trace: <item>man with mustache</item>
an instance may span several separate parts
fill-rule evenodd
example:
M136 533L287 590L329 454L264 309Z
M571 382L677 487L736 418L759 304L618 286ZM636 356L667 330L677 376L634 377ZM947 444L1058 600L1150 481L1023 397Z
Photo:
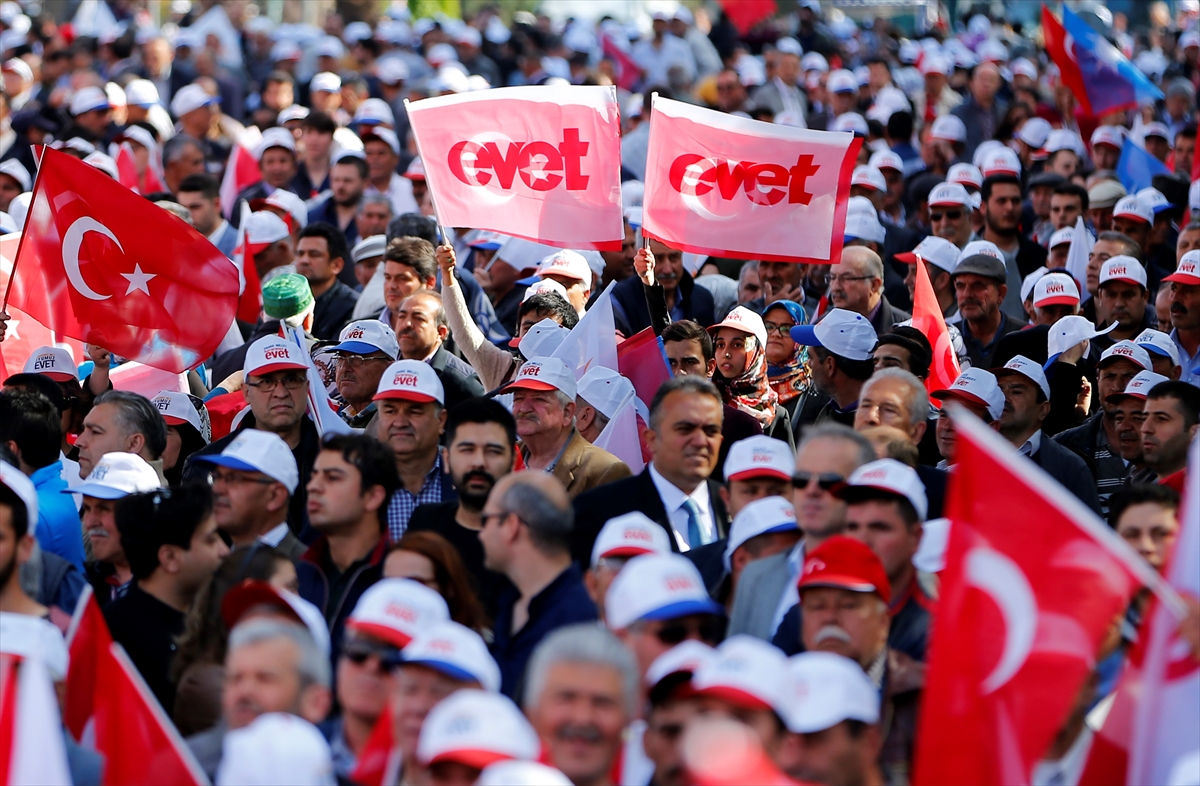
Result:
M1005 261L988 252L971 255L960 260L952 277L961 319L959 325L972 367L989 369L1001 338L1024 327L1026 323L1001 309L1009 291Z
M400 303L392 319L402 358L426 362L433 368L444 390L444 405L450 408L470 398L483 395L486 391L474 369L445 349L444 343L449 333L448 321L440 296L435 292L422 290L411 295Z
M512 472L515 458L516 424L511 414L498 401L481 397L466 401L449 411L446 426L446 462L458 500L420 505L412 514L407 531L433 531L444 537L457 549L471 578L477 595L484 603L490 616L495 617L495 600L509 583L504 576L484 567L484 551L477 534L482 528L482 510L492 489L498 480Z
M629 277L618 283L612 292L615 326L626 336L631 336L654 324L650 303L655 303L655 313L664 306L670 317L667 323L688 319L696 321L705 328L717 322L713 297L707 289L696 286L694 279L683 267L682 251L670 248L654 239L649 241L649 269L646 273ZM661 326L656 326L656 331L661 331Z
M1168 377L1151 371L1141 371L1132 379L1123 391L1109 395L1105 404L1113 413L1119 441L1116 447L1122 459L1129 464L1129 481L1133 485L1155 483L1158 475L1145 464L1141 430L1146 417L1145 404L1148 393L1160 382L1169 381Z
M1148 297L1146 269L1132 256L1118 255L1109 258L1101 267L1095 299L1096 321L1097 328L1102 329L1115 321L1118 325L1110 332L1093 340L1098 349L1103 350L1119 341L1132 340L1149 327L1147 303Z
M1195 370L1200 364L1200 249L1186 252L1180 260L1176 272L1166 277L1164 281L1170 282L1170 308L1172 328L1170 337L1176 345L1184 372L1179 379L1200 386L1200 373Z
M364 319L349 323L340 333L339 343L331 349L336 355L336 386L346 405L339 413L351 427L363 429L368 435L376 435L378 424L377 408L373 400L384 370L392 362L398 359L400 350L394 331L386 324L376 319Z

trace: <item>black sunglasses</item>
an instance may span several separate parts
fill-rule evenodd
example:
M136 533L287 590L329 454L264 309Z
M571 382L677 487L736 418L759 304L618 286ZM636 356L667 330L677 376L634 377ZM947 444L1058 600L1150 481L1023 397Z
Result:
M805 489L809 487L812 481L816 480L818 486L822 491L830 492L845 485L845 477L835 473L821 473L817 474L804 472L797 472L793 477L791 482L794 489Z
M384 670L390 673L398 669L403 662L401 651L396 648L360 640L352 640L344 643L342 649L342 655L356 665L362 666L370 657L375 656Z
M963 214L962 211L950 210L952 211L936 212L931 212L930 217L931 221L938 221L942 220L943 216L953 221L960 220Z
M655 636L661 643L667 646L673 646L681 643L688 638L697 638L706 643L714 645L720 642L724 635L725 629L725 619L715 615L705 615L699 620L671 620L666 622L656 631Z

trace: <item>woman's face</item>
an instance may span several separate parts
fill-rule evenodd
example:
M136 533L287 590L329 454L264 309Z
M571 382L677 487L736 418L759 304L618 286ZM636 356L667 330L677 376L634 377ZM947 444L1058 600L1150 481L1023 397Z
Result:
M716 335L714 346L718 372L726 379L731 380L737 379L745 372L748 354L752 354L754 338L734 328L721 328Z
M436 577L436 569L434 563L427 557L416 552L404 550L398 550L390 553L385 560L384 567L384 578L406 578L422 584L436 591L440 592Z
M767 341L765 349L766 358L769 363L780 365L789 361L794 354L796 345L790 336L790 329L798 324L785 308L775 308L768 311L764 317L764 322L767 332Z

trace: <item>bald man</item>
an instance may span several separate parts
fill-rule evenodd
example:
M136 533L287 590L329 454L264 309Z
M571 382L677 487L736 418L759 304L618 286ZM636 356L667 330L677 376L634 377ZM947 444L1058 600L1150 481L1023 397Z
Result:
M860 313L869 320L879 336L889 333L895 325L911 318L911 314L893 306L883 293L884 269L882 260L876 252L863 246L848 246L843 249L840 263L831 267L830 276L830 298L834 307Z

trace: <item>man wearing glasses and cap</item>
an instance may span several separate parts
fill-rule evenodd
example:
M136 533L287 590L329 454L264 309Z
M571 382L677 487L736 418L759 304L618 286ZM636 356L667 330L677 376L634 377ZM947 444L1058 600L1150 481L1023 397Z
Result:
M374 318L352 322L341 331L339 342L330 350L337 353L336 382L339 393L345 403L339 414L351 427L361 429L369 435L376 435L378 414L374 398L385 369L399 357L399 347L394 331L387 325Z

